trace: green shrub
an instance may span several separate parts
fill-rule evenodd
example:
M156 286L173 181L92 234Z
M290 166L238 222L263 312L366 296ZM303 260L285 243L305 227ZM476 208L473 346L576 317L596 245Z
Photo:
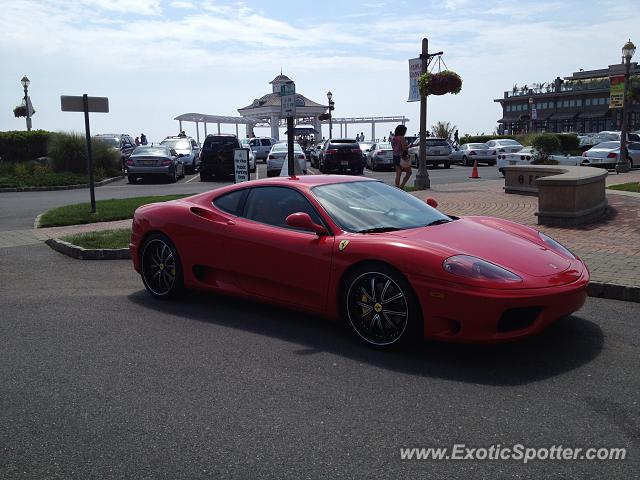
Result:
M573 150L579 150L579 140L576 134L557 134L556 135L560 142L561 150L567 152Z
M53 171L58 172L87 173L87 163L86 140L85 136L80 134L71 132L72 133L58 133L54 134L50 142L49 149L49 156L53 161ZM94 174L98 168L102 174L109 175L118 175L120 171L120 156L119 152L106 144L102 142L92 139L92 155L94 166Z
M47 131L39 130L35 130L30 132L24 131L12 131L0 132L0 159L4 162L14 163L36 159L36 158L46 156L47 152L47 146L52 133Z
M466 135L460 138L460 144L469 143L485 143L490 140L499 139L517 139L518 136L514 135L478 135L474 136L470 135Z
M547 133L538 133L536 134L530 134L527 140L528 144L533 147L539 152L543 155L549 155L553 153L557 152L561 150L561 146L560 141L556 135Z

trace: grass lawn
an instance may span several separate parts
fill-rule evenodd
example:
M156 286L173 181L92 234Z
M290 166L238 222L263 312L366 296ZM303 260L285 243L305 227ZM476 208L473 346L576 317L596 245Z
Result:
M629 183L628 183L613 185L606 187L609 189L624 191L639 193L640 193L640 182L631 182Z
M179 194L175 195L153 196L147 196L122 199L115 199L96 201L96 214L90 213L91 208L89 203L84 203L65 206L49 210L40 217L40 222L39 227L50 227L94 223L98 222L119 220L132 218L136 208L149 203L168 201L189 196L194 194Z
M89 249L109 249L128 248L131 235L131 229L118 229L116 230L108 230L72 235L61 238L63 240L77 246Z

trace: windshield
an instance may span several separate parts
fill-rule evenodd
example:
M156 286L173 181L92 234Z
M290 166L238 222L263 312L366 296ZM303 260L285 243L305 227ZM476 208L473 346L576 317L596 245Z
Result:
M119 138L109 137L95 137L96 139L97 140L108 145L112 147L119 148L120 146L120 142Z
M436 146L449 146L448 142L445 140L431 140L427 139L426 141L426 145L431 147Z
M174 140L165 140L161 142L161 145L165 145L176 150L190 150L191 148L190 142L187 140L182 139L178 140Z
M355 181L353 182L332 184L314 187L312 191L322 206L332 218L342 229L352 232L361 232L371 230L397 230L422 227L438 221L445 222L451 219L409 194L389 185L375 181Z

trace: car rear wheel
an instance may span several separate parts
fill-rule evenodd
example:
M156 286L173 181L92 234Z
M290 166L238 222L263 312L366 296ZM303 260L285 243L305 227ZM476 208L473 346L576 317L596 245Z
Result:
M138 178L132 175L128 175L127 180L128 178L128 183L132 184L136 183L137 179Z
M465 155L462 160L463 161L463 165L466 166L470 166L470 164L467 156Z
M395 270L385 265L375 265L364 266L353 271L346 280L342 301L344 315L353 332L365 343L375 348L388 349L422 340L423 336L422 317L415 294L406 279Z
M140 259L141 276L146 289L152 295L157 298L166 299L176 297L183 289L183 277L181 264L176 247L166 235L162 234L153 234L146 239L141 250Z

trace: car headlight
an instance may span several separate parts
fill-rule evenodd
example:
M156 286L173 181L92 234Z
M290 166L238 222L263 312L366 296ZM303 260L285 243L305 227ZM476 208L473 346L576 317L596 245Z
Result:
M568 249L550 237L541 232L538 232L541 239L549 248L551 250L562 255L571 259L576 259L575 255Z
M467 255L458 255L447 258L442 265L444 270L451 274L477 280L483 280L496 282L511 283L521 282L522 280L519 276L497 265L473 256Z

